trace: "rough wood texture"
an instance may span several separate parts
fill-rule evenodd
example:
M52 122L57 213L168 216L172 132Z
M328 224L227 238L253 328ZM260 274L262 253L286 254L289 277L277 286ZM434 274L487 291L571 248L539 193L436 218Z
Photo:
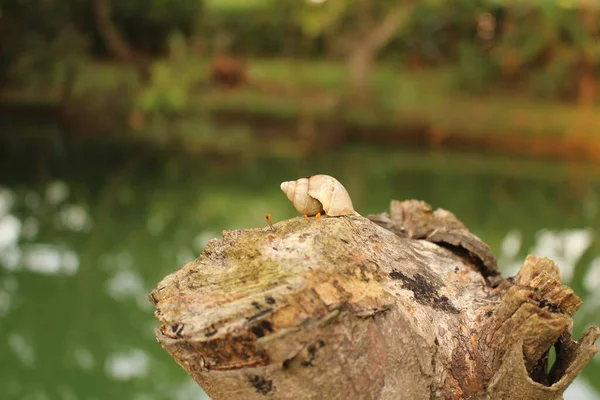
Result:
M595 342L600 330L592 326L578 343L571 339L572 316L582 303L572 290L561 284L557 266L550 260L529 255L517 277L501 280L490 248L475 236L447 210L433 210L425 202L392 202L391 213L369 217L345 216L306 222L302 217L276 223L274 232L268 228L223 232L223 238L211 240L200 257L165 278L151 294L161 326L155 331L158 341L213 399L431 399L489 398L498 399L557 399L596 352ZM547 373L548 352L554 345L559 358Z

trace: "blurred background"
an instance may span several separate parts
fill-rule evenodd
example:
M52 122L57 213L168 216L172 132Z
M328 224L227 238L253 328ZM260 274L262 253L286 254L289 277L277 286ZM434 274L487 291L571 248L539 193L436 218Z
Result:
M205 395L154 340L155 318L146 295L161 278L199 255L209 239L220 236L222 230L265 226L267 212L276 221L297 216L278 183L319 172L336 176L347 188L362 215L386 211L391 199L417 198L454 212L471 230L492 246L505 276L513 275L529 252L556 260L563 278L585 302L575 317L574 336L579 337L590 324L600 324L600 82L600 3L596 0L431 0L427 1L309 0L0 0L0 398L5 399L200 399ZM567 392L566 399L600 399L600 355L595 357Z

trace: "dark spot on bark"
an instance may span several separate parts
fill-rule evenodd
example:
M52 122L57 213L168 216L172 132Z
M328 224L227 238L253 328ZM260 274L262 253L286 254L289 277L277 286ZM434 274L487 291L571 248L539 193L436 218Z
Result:
M265 320L261 321L256 325L250 328L253 333L259 338L264 336L269 333L273 331L272 325L269 321Z
M434 339L434 344L437 346L439 346L439 341L437 337Z
M265 334L263 330L260 326L253 326L252 328L251 326L251 331L259 338L264 336Z
M285 370L289 369L291 361L291 359L286 359L282 364L282 368Z
M339 239L346 244L350 243L349 242L348 240L341 238Z
M300 363L303 367L307 367L311 366L312 367L314 365L313 362L315 358L316 350L317 350L315 346L314 345L310 345L307 350L308 354L308 358Z
M395 269L388 275L393 279L398 280L403 279L404 275L396 270Z
M215 334L219 331L215 329L215 330L207 332L206 334L205 332L205 337L211 337L215 335Z
M272 380L268 380L263 377L255 375L254 376L250 376L248 379L251 385L256 389L257 393L264 394L262 395L267 395L272 389Z
M254 301L251 303L256 309L260 309L261 307L261 306L258 302Z
M212 370L227 370L238 369L260 365L267 365L269 361L269 357L256 349L256 338L248 332L248 334L236 337L212 338L214 339L193 343L194 354L201 354L206 366Z
M273 331L272 325L270 321L264 320L259 323L260 327L266 331L271 332Z
M266 303L271 305L275 304L275 301L273 297L269 296L268 295L265 299Z
M457 267L455 267L454 271L455 273L459 273L460 271L461 270Z
M438 285L428 280L417 272L413 277L408 276L401 272L395 269L388 275L393 279L402 281L403 288L412 291L416 301L423 305L425 305L437 309L453 313L459 313L447 296L440 296L438 292Z
M319 340L316 344L312 344L307 347L308 358L300 363L304 367L310 367L314 366L313 362L315 361L317 350L325 346L325 342L323 340Z
M182 337L182 333L184 326L183 324L174 324L176 325L172 325L171 328L172 332L176 335L176 337L180 338Z
M487 312L486 311L486 316L489 317L491 317L493 315L493 311L491 310Z
M542 308L544 308L551 312L555 313L560 312L560 307L556 304L548 301L544 299L543 299L539 302L539 306Z
M267 308L247 318L247 319L249 322L261 317L269 313L274 309L270 308Z

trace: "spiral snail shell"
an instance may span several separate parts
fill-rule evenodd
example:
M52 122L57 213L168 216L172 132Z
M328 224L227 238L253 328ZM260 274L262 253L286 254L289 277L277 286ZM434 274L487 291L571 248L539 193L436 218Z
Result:
M331 176L325 175L315 175L292 181L282 182L280 186L281 189L299 212L307 216L313 216L323 212L329 216L339 216L353 214L358 214L354 211L352 202L347 191L341 183Z

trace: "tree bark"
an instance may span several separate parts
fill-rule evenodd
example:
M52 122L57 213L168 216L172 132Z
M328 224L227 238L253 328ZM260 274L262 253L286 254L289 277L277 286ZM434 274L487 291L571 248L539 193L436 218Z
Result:
M136 58L129 44L111 20L111 5L110 0L93 0L92 6L97 28L105 46L117 60L131 65L135 68L138 75L143 82L149 80L149 74L148 66L140 60Z
M163 279L149 296L155 306L160 325L155 335L162 346L213 399L453 399L474 398L513 399L557 399L596 352L597 327L590 328L578 343L571 339L572 316L582 303L570 288L561 284L557 265L548 259L529 256L517 276L502 280L489 247L469 231L452 213L444 210L433 211L425 202L392 202L391 212L365 218L361 216L328 217L307 223L302 217L280 222L271 228L225 231L222 239L211 239L201 256ZM558 357L551 370L547 371L548 354L553 345Z

